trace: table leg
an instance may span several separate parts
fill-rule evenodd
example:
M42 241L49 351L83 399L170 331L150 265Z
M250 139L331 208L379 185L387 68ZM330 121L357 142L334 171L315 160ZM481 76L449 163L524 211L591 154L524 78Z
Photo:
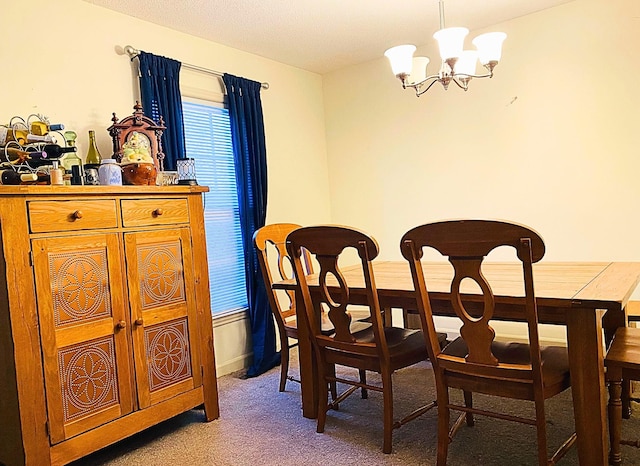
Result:
M302 405L303 417L314 419L317 417L318 398L317 383L318 376L315 361L315 357L309 333L306 314L303 300L299 293L295 293L296 307L296 316L298 324L298 346Z
M576 431L579 461L580 465L605 465L607 461L606 415L603 343L602 336L602 317L605 311L582 308L572 308L567 311L567 337Z

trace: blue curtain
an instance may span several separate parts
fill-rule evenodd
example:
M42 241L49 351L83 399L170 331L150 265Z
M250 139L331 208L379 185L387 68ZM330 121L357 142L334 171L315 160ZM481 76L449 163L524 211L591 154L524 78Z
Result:
M280 354L276 350L275 328L259 266L257 255L252 240L255 231L265 225L267 200L267 171L265 137L262 106L260 97L261 83L228 74L224 74L223 79L227 91L232 140L235 162L238 196L245 262L245 270L252 337L253 361L247 372L247 377L255 377L280 363Z
M179 74L181 62L142 51L138 54L140 71L140 86L142 103L144 114L159 124L160 116L164 118L166 129L163 134L162 139L164 156L164 170L176 170L176 159L185 157L185 140L184 136L182 103L179 85Z

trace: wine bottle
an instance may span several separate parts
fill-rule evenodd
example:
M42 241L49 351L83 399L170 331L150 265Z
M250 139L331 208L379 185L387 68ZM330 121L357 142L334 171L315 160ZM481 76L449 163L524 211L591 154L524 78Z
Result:
M13 164L18 164L34 160L46 159L48 155L45 151L28 151L24 150L14 147L9 146L9 147L0 148L0 159L7 161Z
M51 184L50 177L49 173L39 171L35 173L37 177L37 181L33 182L28 182L24 184L27 184L47 185Z
M38 135L31 133L26 133L25 138L27 143L55 143L55 141L52 137L52 136L48 134L42 135ZM23 144L25 143L20 143Z
M101 164L102 158L97 147L94 130L89 130L89 147L86 156L85 160L85 164L90 167L96 168Z
M47 153L51 157L60 157L66 153L77 152L77 147L71 146L73 147L63 147L59 145L55 144L46 144L41 146L42 150Z
M16 142L20 145L23 145L27 143L27 136L28 132L26 130L16 129L5 126L0 126L0 145L4 145L9 142Z
M40 121L35 121L31 123L30 129L31 133L35 135L42 136L46 135L49 131L60 131L64 129L64 124L50 124Z
M83 163L82 164L82 159L78 156L76 151L72 151L64 154L60 157L60 161L62 165L67 171L71 171L73 166L78 166L82 167Z
M67 147L75 147L76 145L77 133L74 131L67 130L69 131L65 131L64 136L66 143Z
M37 174L31 173L19 173L13 170L9 169L7 170L0 170L0 184L5 185L16 185L24 183L30 183L37 182L38 178Z

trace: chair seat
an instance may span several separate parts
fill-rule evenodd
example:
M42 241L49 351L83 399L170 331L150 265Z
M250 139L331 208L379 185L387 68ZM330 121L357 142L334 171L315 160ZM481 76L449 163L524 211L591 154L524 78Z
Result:
M297 338L298 327L296 318L292 318L285 321L285 328L288 334L293 337ZM328 336L333 334L335 330L328 318L323 318L321 328L321 334ZM370 328L371 324L365 321L355 320L351 325L352 331L357 332L363 331ZM291 332L296 332L292 335Z
M556 346L541 346L540 349L542 364L542 373L545 386L553 386L568 387L570 384L569 371L569 364L567 348ZM515 342L508 342L494 341L491 346L492 352L502 363L509 364L530 364L530 352L529 345L525 343ZM464 358L468 352L467 346L462 337L458 337L443 349L442 354Z
M394 327L384 327L384 333L386 338L390 353L392 353L403 345L406 345L406 340L412 344L403 347L406 350L415 350L413 349L423 346L426 354L426 348L424 343L424 339L420 330L416 330ZM354 334L355 338L358 343L373 343L375 340L374 334L370 325L369 327L359 331Z
M420 346L418 336L422 338L421 343L424 347L424 338L421 330L392 327L385 327L384 331L389 348L403 344L404 340L410 339L416 345ZM367 328L358 332L356 336L357 341L361 343L369 343L373 342L374 336L371 328ZM446 346L447 338L447 333L437 332L438 340L441 347Z

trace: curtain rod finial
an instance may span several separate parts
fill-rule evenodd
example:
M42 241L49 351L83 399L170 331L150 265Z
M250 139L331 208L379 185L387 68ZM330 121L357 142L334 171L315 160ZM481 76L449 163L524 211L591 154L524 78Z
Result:
M137 57L135 56L139 55L139 51L133 47L129 45L128 45L124 47L124 52L132 58Z

